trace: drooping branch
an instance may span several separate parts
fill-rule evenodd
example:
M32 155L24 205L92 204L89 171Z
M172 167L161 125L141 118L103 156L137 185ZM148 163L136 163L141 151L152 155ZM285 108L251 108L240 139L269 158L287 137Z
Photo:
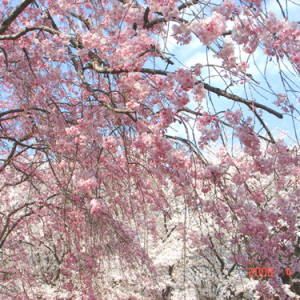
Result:
M268 107L262 104L252 101L243 98L226 92L226 91L210 86L209 84L203 83L205 89L216 94L246 105L251 106L262 109L272 114L281 119L283 118L283 115ZM161 70L156 70L147 68L143 68L130 71L123 69L119 70L115 70L111 68L105 67L101 67L99 62L88 63L88 65L82 69L94 69L96 72L104 74L116 74L132 72L138 72L156 75L162 75L167 76L169 72ZM25 34L30 31L37 30L41 30L46 31L52 34L60 34L61 32L46 26L42 26L39 28L26 28L14 35L0 36L0 40L11 39L15 39ZM80 42L76 41L74 38L70 38L70 42L75 46L81 48L83 47ZM199 80L196 84L202 83ZM146 27L148 28L148 26L151 22L150 21Z
M91 21L90 19L86 19L82 17L77 14L73 13L75 12L70 12L70 14L74 17L78 19L84 23L88 29L89 31L91 28Z
M253 106L257 108L260 108L272 114L281 119L283 118L283 115L268 107L262 104L258 103L254 101L251 101L235 95L228 93L225 91L218 88L213 87L205 83L202 84L204 84L204 88L209 91L214 93L220 96L226 97L228 99L235 100L233 101L239 102L245 104L249 106ZM203 83L201 81L200 81L195 84Z
M153 20L152 21L145 24L144 27L145 28L149 29L150 28L157 24L166 22L168 21L164 18L157 18Z
M256 117L257 117L261 124L264 128L266 131L272 142L273 143L275 143L275 140L273 136L263 120L257 112L256 110L253 110ZM249 105L248 107L251 109L251 108Z
M115 107L114 107L109 103L103 102L105 101L98 101L109 110L115 113L123 113L128 115L132 120L136 122L136 120L132 115L133 112L134 114L134 111L127 109L119 109ZM91 88L89 84L86 80L78 65L78 64L74 57L71 60L76 70L78 75L82 81L82 82L86 87L89 92L91 92L94 98L97 99L97 95L95 94L93 89Z
M51 22L52 26L55 30L59 30L57 26L50 13L48 9L47 8L46 13L48 18Z
M98 64L95 63L91 64L91 63L82 69L94 69L97 73L104 74L117 74L133 72L138 72L150 74L155 75L162 75L167 76L167 75L169 72L161 70L150 69L148 68L144 68L132 70L121 69L117 70L111 69L113 68L102 67Z
M20 222L24 218L31 215L33 212L30 208L31 205L35 204L35 200L34 202L24 204L10 212L7 216L1 232L0 233L0 249L1 249L5 241L9 235L13 230ZM24 208L28 208L31 210L20 217L19 218L19 219L14 222L10 228L9 227L9 226L11 219L12 216L17 213Z
M0 113L0 118L6 115L11 114L17 113L19 112L23 112L26 110L21 108L19 109L14 109ZM28 110L34 110L43 112L48 113L50 113L47 110L39 108L32 107L30 108L25 109Z
M183 111L197 116L201 116L204 115L200 112L197 112L192 110L187 107L185 107L177 110L177 112L179 112ZM224 121L219 119L220 120L216 121L224 125L233 129L235 127ZM263 136L258 134L257 136L262 139L268 142L273 143L274 143L274 140L272 139L270 140ZM265 129L269 131L269 130L265 124L266 123L262 124ZM269 133L268 135L270 136Z
M166 138L179 141L183 143L189 147L190 149L198 158L204 165L208 165L208 163L207 161L201 153L196 150L197 148L192 142L186 139L179 137L172 136L168 135L164 135Z
M169 58L167 58L163 52L155 47L156 46L151 45L151 49L147 49L141 53L140 52L139 57L141 57L147 53L151 52L149 53L155 52L159 54L161 58L169 64L174 65L174 61L173 63Z
M192 1L184 3L179 6L178 5L178 9L179 11L185 8L187 8L194 5L198 4L201 2L198 0L192 0Z
M46 26L42 26L40 27L29 27L31 28L26 27L17 33L16 34L6 35L0 36L0 40L13 40L17 39L22 36L26 34L28 32L36 30L43 30L52 34L61 34L61 32L59 31Z
M146 26L149 22L148 16L150 11L149 7L147 7L144 14L144 19L143 17L144 21L144 28L146 28Z
M264 105L257 102L248 100L233 94L228 93L225 91L218 88L213 87L205 83L202 84L204 84L204 89L205 89L216 94L227 98L244 104L249 106L253 106L257 108L260 108L272 114L281 119L284 118L282 114ZM130 71L122 69L120 70L114 70L110 68L96 67L89 64L83 69L93 69L97 72L99 73L110 74L116 74L132 72L138 72L151 74L156 75L156 74L161 75L167 76L167 74L171 72L169 72L161 70L157 70L146 68L141 68L139 71L138 69ZM196 84L198 84L203 83L200 81L196 82Z
M26 27L20 31L19 32L15 34L7 35L0 36L0 40L15 40L26 34L28 32L33 31L39 29L37 28L30 28Z

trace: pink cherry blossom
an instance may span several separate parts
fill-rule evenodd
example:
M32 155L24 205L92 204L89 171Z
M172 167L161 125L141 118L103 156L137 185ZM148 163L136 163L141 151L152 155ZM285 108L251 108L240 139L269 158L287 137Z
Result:
M241 299L297 299L300 294L296 276L300 272L299 249L299 205L300 201L299 124L300 29L297 18L298 8L294 1L193 1L157 0L141 1L115 0L75 1L23 0L19 3L4 0L0 6L0 132L0 299ZM285 281L287 267L291 271L289 279Z
M192 23L192 28L195 33L199 38L203 44L208 45L210 44L218 38L226 29L226 27L225 18L221 15L216 12L213 12L211 17L209 17L204 20L200 21L200 24L196 23L197 22Z

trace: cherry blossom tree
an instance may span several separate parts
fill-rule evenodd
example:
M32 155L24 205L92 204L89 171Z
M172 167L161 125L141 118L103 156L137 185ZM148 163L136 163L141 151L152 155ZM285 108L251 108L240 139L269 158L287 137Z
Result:
M300 29L297 17L300 7L296 1L261 0L175 1L148 0L142 1L114 0L71 1L31 0L13 1L3 0L0 5L0 130L1 171L0 176L0 299L287 299L296 299L300 293L298 278L300 271L299 207L300 202L298 121L300 54ZM277 132L266 121L270 116L290 128L287 135ZM267 273L251 273L250 270L267 270Z

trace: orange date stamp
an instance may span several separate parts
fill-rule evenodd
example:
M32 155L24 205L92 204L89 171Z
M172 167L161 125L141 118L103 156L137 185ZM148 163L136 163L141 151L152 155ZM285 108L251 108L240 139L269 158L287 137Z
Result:
M257 267L258 268L249 268L249 276L250 278L261 277L273 277L273 268L264 268L266 267L261 268ZM286 268L286 275L288 275L290 277L292 275L291 270L291 268Z

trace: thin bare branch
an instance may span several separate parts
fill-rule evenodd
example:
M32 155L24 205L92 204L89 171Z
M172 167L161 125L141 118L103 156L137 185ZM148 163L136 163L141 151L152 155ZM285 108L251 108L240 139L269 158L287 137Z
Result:
M262 104L258 103L257 102L248 100L243 98L226 92L218 88L213 87L205 83L204 84L204 88L209 91L214 93L220 96L226 97L228 99L235 100L233 101L239 102L245 104L249 106L253 106L257 108L260 108L272 114L281 119L283 118L283 115L268 107ZM202 83L200 81L195 84L200 83Z

